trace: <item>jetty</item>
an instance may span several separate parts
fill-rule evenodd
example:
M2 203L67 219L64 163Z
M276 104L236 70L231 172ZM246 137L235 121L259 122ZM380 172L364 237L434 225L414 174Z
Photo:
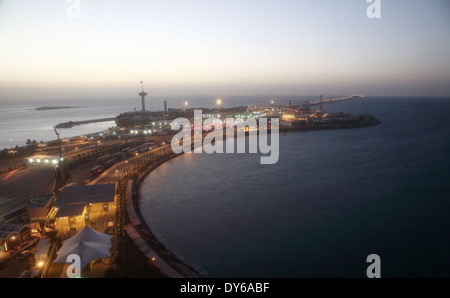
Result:
M88 120L78 121L71 121L57 124L55 127L58 128L71 128L78 125L82 125L87 124L101 122L115 121L116 119L116 117L112 117L108 118L105 118Z

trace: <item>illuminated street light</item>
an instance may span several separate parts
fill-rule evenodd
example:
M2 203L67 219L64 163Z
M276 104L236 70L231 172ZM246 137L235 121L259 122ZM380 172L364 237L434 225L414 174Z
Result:
M7 152L10 154L11 154L14 161L14 169L17 169L16 164L15 154L17 153L17 150L13 149L11 149Z
M59 158L61 159L62 155L61 150L60 137L60 133L58 133L56 127L53 127L54 130L56 135L57 135L58 147Z
M62 153L61 149L60 134L57 130L56 127L53 127L54 130L57 137L58 147L58 149L59 161L63 161ZM64 172L63 168L56 165L55 167L56 183L55 185L59 184L58 183L58 170L60 170L61 178L64 182Z

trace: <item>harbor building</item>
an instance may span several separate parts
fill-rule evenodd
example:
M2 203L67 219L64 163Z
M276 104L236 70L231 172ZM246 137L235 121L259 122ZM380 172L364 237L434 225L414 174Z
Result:
M55 221L55 227L62 239L66 239L74 235L84 228L86 225L102 233L110 233L115 225L115 215L116 201L115 184L101 184L97 185L81 185L65 187L54 204L56 210Z

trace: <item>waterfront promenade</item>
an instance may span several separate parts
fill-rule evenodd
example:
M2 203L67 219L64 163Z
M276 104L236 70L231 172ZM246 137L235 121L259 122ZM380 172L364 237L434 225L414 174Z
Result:
M136 227L142 226L140 220L133 206L132 199L132 189L133 181L129 180L127 184L126 197L126 207L131 223L129 223L125 226L125 230L136 245L147 258L148 260L152 261L154 265L158 267L161 271L161 272L170 277L178 278L183 276L176 271L167 264L164 260L160 258L158 254L152 249L150 247L136 229Z
M127 185L125 202L126 210L131 222L125 225L125 229L128 234L135 244L148 259L150 261L161 270L161 272L169 277L176 278L190 278L201 277L199 273L192 268L185 264L168 250L163 244L159 242L152 232L141 218L139 207L139 196L137 195L140 183L151 171L163 163L179 155L172 154L166 158L154 164L144 173L140 175L140 179L138 181L128 180ZM170 145L166 145L168 150L170 149Z
M130 238L148 261L157 267L166 276L173 278L199 277L199 274L180 260L173 254L158 240L147 226L140 215L138 191L140 181L146 177L154 168L179 155L173 153L170 144L166 144L116 164L88 184L93 185L93 184L116 183L122 178L127 177L126 183L125 200L122 212L127 215L129 220L125 219L124 229ZM148 162L148 167L144 172L135 171L141 166Z

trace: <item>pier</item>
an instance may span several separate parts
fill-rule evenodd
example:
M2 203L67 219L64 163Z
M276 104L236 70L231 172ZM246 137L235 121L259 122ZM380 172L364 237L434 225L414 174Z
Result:
M55 127L58 128L71 128L78 125L82 125L87 124L101 122L115 121L116 119L116 117L112 117L108 118L105 118L88 120L78 121L71 121L57 124Z

